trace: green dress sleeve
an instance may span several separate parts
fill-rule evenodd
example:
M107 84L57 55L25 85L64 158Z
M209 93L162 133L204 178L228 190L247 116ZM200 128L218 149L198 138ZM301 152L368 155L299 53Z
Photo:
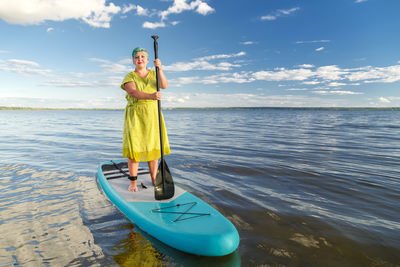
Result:
M135 82L135 76L133 72L129 72L131 73L126 74L122 82L120 88L121 86L121 89L125 90L124 88L124 84L130 82Z

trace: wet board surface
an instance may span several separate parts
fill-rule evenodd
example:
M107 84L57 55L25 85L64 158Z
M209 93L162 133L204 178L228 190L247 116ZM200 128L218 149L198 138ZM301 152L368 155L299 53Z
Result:
M125 174L118 169L114 168L107 171L103 171L103 174L107 177L108 182L119 195L124 198L125 201L130 202L169 202L174 199L178 197L186 191L177 186L175 188L175 196L171 199L159 201L154 199L154 188L151 179L149 171L146 169L139 169L137 183L139 192L129 192L128 188L130 184L130 181ZM129 173L129 170L126 164L121 164L123 172ZM146 188L142 188L143 184Z

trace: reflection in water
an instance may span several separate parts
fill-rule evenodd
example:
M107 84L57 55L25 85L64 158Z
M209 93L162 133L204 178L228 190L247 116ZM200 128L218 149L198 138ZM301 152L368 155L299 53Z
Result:
M112 247L113 255L114 260L121 266L189 266L194 267L198 266L223 267L237 267L241 266L241 259L239 254L237 251L229 255L221 257L212 257L198 256L182 252L168 246L142 231L138 228L133 228L133 224L129 224L122 227L130 230L126 238L122 240Z
M114 248L115 251L120 251L120 253L113 256L114 260L121 266L138 266L139 264L142 266L162 266L162 256L152 245L149 241L137 232L131 232L128 237L117 244Z
M101 248L95 244L91 231L84 225L80 212L81 190L91 190L87 187L87 177L74 177L72 173L63 173L48 171L39 171L19 165L9 165L0 167L0 234L1 238L0 247L0 264L10 264L23 265L27 264L36 265L52 264L61 266L66 265L75 259L103 258L103 254Z

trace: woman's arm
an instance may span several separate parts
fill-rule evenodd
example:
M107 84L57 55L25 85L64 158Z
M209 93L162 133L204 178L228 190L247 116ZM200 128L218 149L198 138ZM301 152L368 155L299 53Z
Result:
M161 100L161 92L156 92L151 94L139 91L140 90L137 90L134 82L129 82L124 84L124 90L131 96L137 99L141 99L156 100Z
M158 67L159 71L159 87L162 89L166 89L168 85L168 82L166 77L162 69L162 65L160 60L159 59L155 59L154 62L155 67Z

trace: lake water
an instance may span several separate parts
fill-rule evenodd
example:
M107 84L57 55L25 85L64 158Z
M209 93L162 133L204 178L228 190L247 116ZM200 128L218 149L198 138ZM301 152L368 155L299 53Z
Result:
M241 241L237 251L225 257L214 258L189 255L170 248L142 232L109 202L97 185L95 177L98 164L103 161L122 158L122 137L123 111L43 110L0 111L0 266L209 266L399 266L400 254L400 110L382 110L275 109L235 110L164 110L172 153L165 157L175 182L209 203L230 219L239 231Z

